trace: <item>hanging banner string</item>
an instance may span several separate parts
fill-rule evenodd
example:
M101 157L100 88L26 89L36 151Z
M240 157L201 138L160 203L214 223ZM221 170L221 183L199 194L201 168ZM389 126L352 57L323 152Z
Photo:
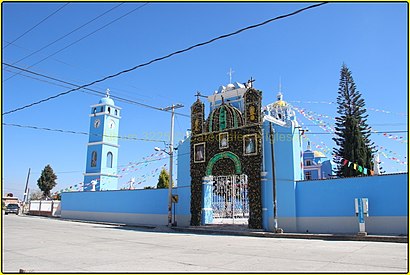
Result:
M399 112L394 112L386 110L375 108L370 107L366 107L367 110L370 110L376 112L388 114L392 114L402 116L408 116L407 113ZM318 104L324 104L328 105L337 104L336 102L320 101L289 101L289 102L293 103L297 103Z
M339 157L341 161L342 166L352 167L355 170L365 175L374 175L374 170L369 169L369 168L364 167L356 163L350 161L341 157Z
M336 119L326 115L316 113L312 111L309 111L304 108L300 108L295 106L292 106L293 109L299 113L308 120L319 126L321 128L327 132L332 133L336 132L333 126L333 125L321 119L321 118L325 118L334 120ZM402 136L393 135L382 131L375 130L372 126L368 128L374 133L379 133L383 136L389 139L400 142L401 143L405 143L409 142Z

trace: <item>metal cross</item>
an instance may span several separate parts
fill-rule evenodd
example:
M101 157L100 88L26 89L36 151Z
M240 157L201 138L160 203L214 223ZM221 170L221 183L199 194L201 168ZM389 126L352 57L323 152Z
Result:
M201 94L198 90L195 96L197 97L197 100L199 100L199 98L201 95Z
M106 97L109 97L110 95L110 89L107 88L106 93Z
M254 80L251 76L250 80L248 80L247 84L248 84L251 89L253 86L253 82L255 82L255 78Z

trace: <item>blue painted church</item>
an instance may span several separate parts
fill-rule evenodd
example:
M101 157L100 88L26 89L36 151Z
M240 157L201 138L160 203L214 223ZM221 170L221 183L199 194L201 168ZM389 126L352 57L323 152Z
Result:
M303 151L304 172L305 180L311 180L326 179L330 178L334 175L333 171L335 167L331 160L327 159L327 158L322 152L316 151L311 149L310 141L308 141L307 150Z
M262 107L262 92L252 87L252 80L245 84L231 83L206 96L209 109L198 97L191 107L191 132L178 144L177 157L177 187L172 189L172 194L178 195L179 199L175 206L173 224L180 226L194 226L225 223L246 225L251 228L277 232L278 226L286 232L335 233L357 233L359 229L355 208L355 199L367 198L370 217L365 217L366 231L370 234L408 234L408 173L309 181L309 171L311 179L327 177L329 169L323 156L311 150L310 145L305 152L302 145L302 130L295 117L295 113L279 91L275 102ZM84 175L84 191L106 191L102 192L62 192L62 218L123 223L133 225L145 224L164 225L168 224L168 189L128 190L117 190L118 130L121 108L116 107L107 90L107 95L90 108L90 135L87 150L86 171ZM107 201L117 201L108 205Z
M84 174L83 191L117 190L118 184L117 168L118 158L118 138L120 114L121 108L115 105L113 100L110 97L109 91L107 88L106 96L100 99L99 103L91 106L90 118L89 139L87 146L86 169Z

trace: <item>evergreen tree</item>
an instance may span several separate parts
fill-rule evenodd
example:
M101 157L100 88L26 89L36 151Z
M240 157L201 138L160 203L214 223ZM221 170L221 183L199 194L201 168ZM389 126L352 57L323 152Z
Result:
M165 188L169 188L169 184L170 176L168 172L165 168L162 168L162 169L159 176L157 187L157 189ZM174 186L174 184L171 185Z
M42 171L41 175L37 182L37 184L40 189L43 193L44 197L50 197L50 190L51 190L55 187L57 183L56 182L57 177L54 173L53 170L49 164L45 166L45 167Z
M337 103L338 104L337 111L339 115L336 119L335 136L333 139L338 147L334 149L334 160L337 164L337 175L343 177L351 177L363 175L359 170L355 170L353 166L344 165L340 158L344 159L363 167L369 169L373 169L373 160L374 144L370 140L370 128L367 122L367 116L365 106L365 102L360 93L356 88L353 78L349 69L343 64L342 66L338 92ZM368 170L368 174L371 172Z

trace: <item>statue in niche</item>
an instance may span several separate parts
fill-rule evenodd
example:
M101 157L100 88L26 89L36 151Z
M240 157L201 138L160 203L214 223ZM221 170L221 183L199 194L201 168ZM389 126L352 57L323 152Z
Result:
M196 121L194 123L195 131L196 132L200 131L199 130L199 122L198 118L194 120Z
M250 116L250 120L253 121L255 121L256 117L255 106L251 105L249 109Z
M249 136L245 138L245 154L252 154L256 153L256 143L255 136Z

